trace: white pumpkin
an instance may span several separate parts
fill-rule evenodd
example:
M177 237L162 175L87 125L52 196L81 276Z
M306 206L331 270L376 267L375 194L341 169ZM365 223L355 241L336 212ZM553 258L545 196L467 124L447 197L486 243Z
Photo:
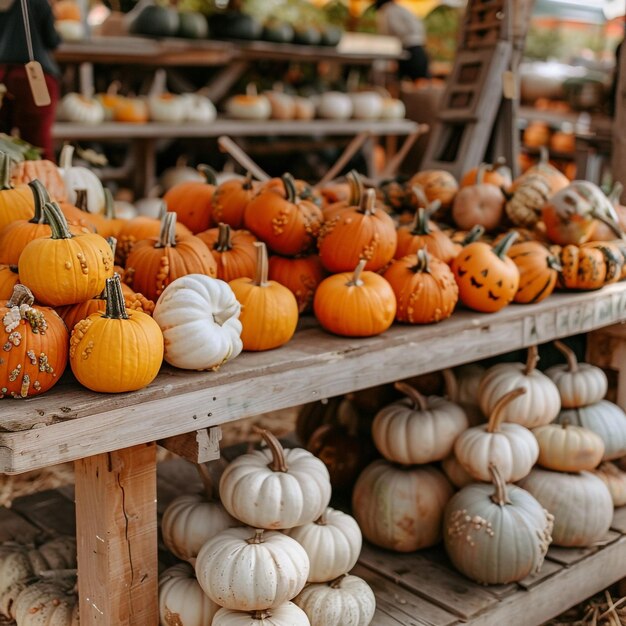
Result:
M363 579L352 575L347 575L327 584L310 584L294 599L295 603L302 608L307 615L312 626L369 626L373 619L376 607L376 601L373 591Z
M399 552L410 552L434 545L441 540L441 526L444 509L453 492L452 486L441 471L430 465L405 467L378 460L368 466L360 475L355 485L352 498L352 512L358 522L364 537L373 544Z
M132 203L122 200L115 200L114 205L114 214L116 218L121 219L129 220L134 218L138 215L137 211L135 207Z
M350 94L353 107L353 116L355 119L370 120L377 120L382 116L383 108L383 98L379 93L372 91L364 91Z
M509 403L503 410L502 421L513 422L532 428L552 422L558 414L561 407L559 391L555 384L544 374L535 368L538 357L536 346L531 346L528 350L528 356L526 364L520 363L501 363L494 366L487 371L482 380L479 391L480 408L485 415L490 415L498 401L508 392L517 388L524 388L527 392Z
M86 35L86 29L82 22L75 20L63 19L65 20L55 20L54 26L64 42L74 42L83 40Z
M249 613L239 611L235 611L223 608L219 610L213 620L211 626L310 626L309 620L305 612L296 605L291 602L287 602L282 605L274 609L262 611L257 611Z
M135 201L135 207L139 216L149 217L160 220L165 211L163 208L164 203L162 199L157 197L146 197ZM203 176L202 180L204 180Z
M460 489L471 483L475 482L475 480L463 467L459 462L453 452L441 462L441 466L443 471L452 484L456 487Z
M311 120L315 118L315 105L313 101L307 98L299 96L296 96L292 99L294 100L295 110L294 115L295 119L306 120Z
M384 98L382 102L382 109L380 117L382 119L404 119L406 115L406 109L402 100L394 98Z
M545 509L554 515L553 541L555 545L566 547L587 547L604 538L608 531L613 518L613 501L608 488L601 479L589 472L571 473L557 472L536 468L518 484L531 493Z
M322 93L318 100L317 111L319 117L330 119L345 120L350 118L353 113L353 105L351 97L345 93L334 91Z
M265 97L269 100L272 109L271 116L273 119L288 120L296 118L296 103L294 97L278 90L264 92Z
M61 152L60 159L60 172L64 180L67 191L67 199L69 203L75 204L77 196L76 189L85 189L87 192L87 210L91 213L101 213L105 212L106 202L103 185L97 175L91 170L85 167L73 166L72 163L74 152L74 147L66 143Z
M157 301L153 316L163 332L165 343L165 360L172 365L183 369L204 370L216 370L225 362L238 356L242 349L241 335L242 327L239 317L241 307L229 285L221 280L198 274L191 274L177 279L167 286Z
M201 547L210 539L223 530L241 525L240 523L229 515L219 502L209 501L206 495L196 494L184 494L176 498L169 504L164 513L161 526L163 540L167 548L180 559L188 561L196 558Z
M444 459L451 453L456 439L469 425L465 412L460 406L437 396L425 397L409 385L402 383L396 383L396 388L408 397L382 408L377 414L372 425L372 436L377 449L387 460L407 465L428 463Z
M208 98L200 94L187 93L182 95L186 106L186 120L193 123L211 123L216 119L217 115L216 109L212 101Z
M151 121L173 124L177 124L182 122L186 119L188 112L188 102L185 96L181 96L165 92L158 95L152 95L148 97L148 107Z
M328 508L322 516L314 522L288 530L286 533L300 543L307 553L310 563L308 582L329 582L350 571L355 565L359 557L362 545L362 536L359 526L354 518L340 511Z
M205 626L209 624L220 607L205 595L195 576L193 567L185 562L173 566L164 571L159 577L159 606L160 626Z
M159 185L162 192L166 192L174 186L183 182L206 182L206 177L200 171L187 165L187 159L184 155L178 158L174 167L167 168L161 175L159 179ZM146 198L146 200L154 200L159 201L159 198ZM154 216L158 215L158 207L156 212Z
M11 610L16 624L20 626L79 626L79 618L78 595L71 585L64 584L60 581L40 581L26 587L17 597Z
M605 448L603 440L594 432L585 428L564 423L565 424L549 424L532 430L538 442L540 451L537 464L547 469L566 472L574 472L592 470L599 465L603 457Z
M305 585L309 572L309 559L303 547L295 540L280 532L257 530L243 527L227 529L205 543L198 555L195 566L197 579L205 593L220 606L239 611L251 611L275 608L295 597Z
M586 428L596 433L604 442L605 450L602 460L606 461L618 459L626 455L626 415L620 407L606 400L601 401L587 406L574 409L567 409L560 412L556 421L561 424L565 423Z
M255 528L286 529L304 525L318 519L327 508L331 495L331 488L328 470L322 461L304 449L298 448L284 450L276 438L267 431L262 431L262 436L268 445L267 449L242 455L231 462L221 477L219 489L223 505L232 516Z
M539 447L536 439L531 431L517 423L502 423L505 406L526 392L523 387L510 391L502 397L493 409L487 424L470 428L460 435L454 444L454 453L464 470L477 480L487 482L491 480L490 465L495 465L499 470L505 482L515 482L528 474L537 460L539 453Z
M573 350L560 341L555 341L554 345L567 358L567 365L556 365L546 370L546 375L552 379L558 388L561 398L561 404L563 408L576 408L586 406L598 402L604 398L607 392L608 386L607 376L601 368L587 363L579 363Z
M605 462L592 472L605 483L609 490L615 507L620 507L626 505L626 473L620 469L614 464L610 462Z
M95 98L88 98L80 94L71 92L65 95L61 100L59 104L57 114L59 118L65 121L89 125L97 125L103 122L105 118L105 111L100 102Z
M231 117L239 119L258 120L265 120L270 118L272 114L272 106L269 99L265 96L257 93L256 88L252 83L248 86L245 94L238 94L231 97L226 101L225 108L227 114Z

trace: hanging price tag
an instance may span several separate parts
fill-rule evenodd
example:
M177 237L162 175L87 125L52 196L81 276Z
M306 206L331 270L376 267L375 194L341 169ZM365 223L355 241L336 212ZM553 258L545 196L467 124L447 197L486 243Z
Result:
M28 80L35 104L35 105L41 107L51 105L51 99L41 64L36 61L31 61L25 65Z

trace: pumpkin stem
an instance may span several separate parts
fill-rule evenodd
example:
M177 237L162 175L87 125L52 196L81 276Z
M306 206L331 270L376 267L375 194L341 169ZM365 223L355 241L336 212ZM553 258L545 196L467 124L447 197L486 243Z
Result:
M112 236L106 239L111 249L113 258L115 258L117 244L118 242L116 238Z
M65 144L62 149L59 161L60 163L59 168L66 170L72 167L72 164L74 152L74 146L69 144Z
M113 196L109 188L105 187L104 189L105 201L105 211L104 216L108 219L116 219L115 210L115 205L114 201Z
M166 212L165 216L162 218L161 223L159 238L154 248L176 247L176 222L177 214L174 212Z
M518 397L526 393L526 389L523 387L519 387L507 393L498 400L492 411L488 421L487 430L488 433L496 433L498 432L503 419L503 408Z
M207 184L213 185L217 185L217 173L214 168L206 164L198 164L197 169L205 178Z
M253 177L251 172L247 170L246 175L244 180L242 183L242 189L247 190L251 190L253 187Z
M50 198L45 186L38 180L36 179L28 183L29 187L30 187L34 197L34 216L28 221L33 224L45 224L47 221L43 212L43 206L48 202L50 202Z
M57 203L53 202L46 202L43 207L43 212L45 217L51 228L51 239L71 239L72 235L68 227L66 219Z
M327 523L326 518L326 514L327 510L324 510L324 511L317 520L314 521L315 524L325 526ZM330 426L332 425L328 425L326 426Z
M429 205L428 200L422 185L415 184L411 187L411 191L416 198L417 203L419 208L425 208Z
M446 368L442 370L442 374L444 381L444 385L447 397L451 402L456 402L458 397L458 382L456 376L454 372L451 368Z
M167 203L163 200L162 199L157 217L157 219L162 220L165 216L168 211Z
M418 411L426 411L428 407L426 398L415 388L401 381L399 381L394 383L394 388L412 400L414 405L414 410Z
M294 203L298 200L296 186L294 177L288 173L284 173L281 178L284 188L286 198L289 203Z
M489 463L489 470L495 490L491 497L492 501L499 506L503 506L507 504L511 504L506 487L506 483L503 479L498 468L494 463Z
M361 202L359 210L362 213L369 216L375 214L376 210L375 205L376 197L376 193L374 189L367 189L361 199Z
M463 239L460 245L464 247L478 240L485 232L485 228L482 225L478 224L472 227L471 229Z
M416 211L414 219L411 230L411 235L427 235L431 233L431 230L428 223L428 216L427 211L424 207L419 207Z
M208 501L211 502L214 498L214 483L206 464L202 463L193 463L195 465L203 485L205 494Z
M364 192L364 186L362 178L357 171L353 169L345 176L350 186L350 191L349 206L360 206Z
M538 164L536 165L540 166L544 166L549 165L549 152L547 147L542 145L539 149L539 155L540 153Z
M264 543L264 529L257 529L253 529L255 533L253 537L249 538L247 541L248 544L256 544L256 545Z
M272 615L271 611L266 609L267 610L256 610L251 612L250 614L253 620L259 620L259 621L267 619L271 617Z
M502 259L505 257L508 251L519 235L517 231L511 231L502 238L498 244L494 246L492 250L495 255Z
M115 273L113 277L106 279L105 293L106 301L106 309L103 317L111 319L130 319L126 310L119 273Z
M416 273L430 273L429 261L429 257L428 252L424 249L419 249L416 254L417 261L415 265L410 268L410 270Z
M11 161L10 156L3 152L0 152L0 190L8 190L13 189L13 185L11 183Z
M568 346L560 340L554 341L554 345L565 357L567 361L568 371L574 373L578 371L579 369L578 361L575 352Z
M345 578L348 574L344 574L328 583L330 588L334 589L338 589L341 588L342 583Z
M214 246L214 249L219 252L226 252L232 249L231 227L227 224L220 222L218 226L218 237L216 242Z
M365 266L367 263L367 259L361 259L358 264L350 280L346 284L346 286L357 286L359 287L363 285L363 281L360 278Z
M86 189L80 188L82 189L75 189L76 199L74 203L74 206L84 212L89 212L88 207L88 197Z
M34 303L34 297L32 293L25 285L19 283L14 286L11 297L5 306L8 308L19 307L24 304L31 307Z
M493 167L489 164L485 163L481 163L478 168L476 175L476 180L474 184L476 185L480 185L484 184L484 178L487 171L493 171Z
M246 86L246 95L252 97L256 97L258 96L258 92L256 83L252 82L249 82ZM235 4L232 1L231 4Z
M539 360L538 349L536 345L533 345L528 348L526 364L524 372L525 375L528 376L535 370L538 360Z
M563 267L560 261L555 255L551 254L550 254L547 259L547 264L549 268L557 272L561 272L563 271Z
M258 241L253 244L256 249L256 264L255 277L253 283L254 285L263 287L268 285L268 258L266 244Z
M288 472L288 467L285 461L284 454L284 450L280 443L274 434L267 430L258 427L254 427L253 431L261 436L268 446L272 454L272 462L267 465L273 472Z

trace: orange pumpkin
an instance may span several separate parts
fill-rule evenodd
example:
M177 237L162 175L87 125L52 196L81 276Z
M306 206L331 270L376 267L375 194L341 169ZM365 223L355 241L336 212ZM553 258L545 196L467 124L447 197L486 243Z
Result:
M509 249L517 237L517 233L512 231L493 247L483 242L475 242L468 245L462 251L453 261L451 267L454 273L459 289L459 298L467 307L477 311L489 313L498 311L507 305L515 298L519 285L519 271L513 260L506 256Z
M232 179L224 182L217 186L212 201L212 218L215 223L224 223L236 229L242 228L245 208L255 195L258 186L252 179L251 174L248 174L245 179Z
M550 250L540 243L535 241L526 241L512 245L508 254L518 268L520 276L519 285L514 301L518 303L533 303L540 302L551 294L555 288L561 266L557 258Z
M500 187L490 183L485 182L486 166L482 165L478 170L475 184L463 187L457 194L454 200L452 211L454 222L462 229L470 229L477 224L483 226L487 231L497 229L502 219L506 199Z
M458 253L457 247L448 236L435 225L427 219L427 210L420 207L416 212L415 220L411 226L402 226L398 229L396 250L394 258L400 259L408 255L414 254L419 250L424 249L430 254L446 263L451 262Z
M202 240L209 249L217 264L217 278L229 282L235 278L246 277L250 278L254 277L256 269L256 258L257 254L254 244L258 239L247 230L232 230L228 224L220 223L218 228L213 228L198 234L197 237Z
M365 190L363 180L356 170L351 170L346 176L347 184L350 190L349 194L344 198L328 204L323 209L324 221L330 221L339 213L345 209L352 207L357 207L361 204Z
M76 196L74 205L66 201L58 203L66 219L68 226L81 228L83 232L97 232L96 222L100 216L99 214L93 214L87 211L87 189L75 189Z
M331 219L324 223L318 241L319 254L323 266L331 272L351 271L361 259L365 259L367 271L376 271L382 268L393 258L397 243L397 233L392 219L380 206L376 208L376 193L372 188L363 194L360 206L351 206L335 213Z
M269 181L247 205L244 215L244 225L261 240L265 241L270 249L276 253L289 256L301 254L312 247L318 234L323 218L320 208L313 202L302 198L297 192L295 181L290 174L284 174L281 179L281 187L274 181Z
M392 325L396 312L396 297L389 283L380 275L371 271L364 271L366 260L362 258L354 271L336 274L324 279L318 287L314 297L314 313L323 328L332 333L343 336L356 337L368 337L383 333Z
M124 279L135 291L143 294L155 303L165 288L177 278L194 273L215 277L217 273L217 263L203 241L193 236L177 237L175 229L176 225L176 212L167 212L162 221L159 237L153 237L136 242L127 258Z
M478 182L478 175L482 168L483 175L482 182L492 184L498 187L507 189L512 183L512 177L511 170L506 165L506 160L503 158L499 158L492 164L482 164L478 167L468 170L461 179L460 184L461 188L474 185Z
M269 260L269 278L283 285L292 291L297 300L299 312L303 313L311 310L315 292L318 286L325 276L325 272L318 255L311 254L303 257L285 257L277 255L271 256Z
M57 311L71 332L78 322L88 318L93 313L106 311L106 299L103 294L95 298L90 299L84 302L59 308ZM124 299L126 310L137 310L152 315L156 304L142 295L133 292L132 295L128 294L124 294Z
M72 0L57 0L53 5L53 12L56 20L64 20L80 22L81 20L81 15L80 8L77 3Z
M108 188L104 188L105 200L105 210L103 214L89 214L96 227L98 234L106 238L113 237L118 238L122 229L129 220L120 219L116 218L115 209L115 203L111 192Z
M626 225L626 208L620 204L620 199L624 188L620 182L616 182L608 197L614 209L617 220L617 224L618 228L601 221L595 221L589 241L611 241L622 237L624 229Z
M0 152L0 229L9 224L15 220L28 220L33 216L35 203L33 193L27 184L19 184L14 188L10 178L10 171L11 161L8 156Z
M9 300L15 286L19 282L19 278L16 266L4 265L0 264L0 300Z
M185 226L194 234L207 230L211 226L212 216L212 202L216 187L216 180L215 173L209 166L202 165L197 167L207 179L203 182L191 181L182 182L175 185L166 192L163 198L169 210L177 214L179 222Z
M8 397L19 398L31 397L47 391L58 382L67 364L69 337L65 324L53 309L40 306L35 307L33 294L23 285L19 284L14 287L11 299L0 302L0 343L2 347L0 363L0 398Z
M599 247L567 245L561 248L555 246L554 250L558 255L562 269L558 281L558 287L569 290L592 290L599 289L606 284L607 270L613 267L607 265L605 254Z
M262 351L276 348L288 342L295 332L298 320L298 306L294 295L290 290L277 282L268 279L268 265L267 250L264 242L255 242L257 253L257 264L254 278L238 278L229 283L237 299L241 304L240 320L242 325L241 338L244 350L253 351Z
M575 151L575 136L573 132L560 130L553 133L549 140L550 149L555 152L559 152L567 154L573 154Z
M67 192L64 180L58 168L53 162L46 160L29 160L18 163L14 166L11 173L11 181L13 185L20 185L25 184L38 179L45 187L52 200L60 203L66 201L67 197Z
M531 121L525 129L523 133L523 143L529 147L537 147L546 146L549 144L551 133L550 127L546 123L538 121Z
M127 98L118 97L113 108L113 119L118 122L127 123L142 124L148 122L149 118L149 111L147 103L144 99L127 97Z
M549 155L548 151L545 147L540 149L540 159L536 164L528 168L522 175L515 179L510 191L514 192L517 187L527 176L536 175L543 176L549 184L550 188L550 195L554 194L567 186L570 182L568 178L549 162Z
M451 270L445 262L429 254L426 249L420 249L416 254L411 254L393 262L383 275L391 286L395 294L397 302L396 319L401 322L405 322L413 324L425 324L438 322L451 316L458 300L458 288Z
M598 249L602 252L606 266L606 275L604 280L605 284L613 283L623 279L626 271L626 266L624 252L626 249L626 243L622 240L617 240L610 242L605 241L593 242L589 242L585 243L580 246L583 250L590 248Z
M421 186L427 198L429 203L439 199L442 209L450 208L459 188L457 181L450 173L444 170L425 170L416 174L410 179L408 184L410 189L416 185Z
M323 210L327 207L338 202L347 201L349 200L352 192L351 186L348 180L344 182L332 181L326 184L321 188L320 192L322 199L322 206Z

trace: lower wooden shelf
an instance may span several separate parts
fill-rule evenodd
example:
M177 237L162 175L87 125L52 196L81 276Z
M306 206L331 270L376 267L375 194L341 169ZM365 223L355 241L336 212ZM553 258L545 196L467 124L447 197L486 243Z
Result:
M495 586L479 586L453 570L441 546L409 554L397 554L365 544L360 559L353 573L365 579L374 590L377 601L377 611L372 624L376 626L449 626L467 624L478 626L538 626L572 606L626 576L626 507L616 510L612 527L604 540L594 547L583 549L551 548L540 572L518 583ZM55 489L17 499L10 509L0 509L0 541L14 540L27 541L42 533L58 533L71 534L75 532L73 487ZM201 484L193 467L185 461L173 460L160 463L158 478L158 513L160 517L170 501L179 494L201 489ZM159 545L159 566L163 569L173 563L173 558Z

